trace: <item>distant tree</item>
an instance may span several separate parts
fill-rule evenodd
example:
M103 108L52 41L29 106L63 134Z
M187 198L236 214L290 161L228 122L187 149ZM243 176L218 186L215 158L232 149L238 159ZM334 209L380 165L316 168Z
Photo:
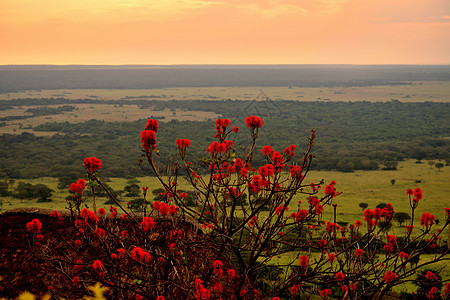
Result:
M391 179L390 181L392 185L394 185L396 181L395 179Z
M52 195L53 190L48 187L47 185L43 184L36 184L34 187L34 197L38 197L38 201L41 202L46 202L50 200L50 198Z
M436 163L435 166L438 170L439 173L440 169L444 167L444 164L440 162L438 163Z
M396 160L385 160L387 161L383 161L384 168L382 169L385 170L396 170L398 165L398 161Z
M360 204L359 202L359 206L363 211L368 207L368 203L361 202Z
M401 227L402 225L405 221L407 221L411 219L411 217L408 213L404 212L396 212L395 214L394 212L393 219L395 220L400 223L399 224Z
M431 169L435 164L435 162L430 160L428 160L428 163Z
M2 181L0 183L0 196L8 196L8 184L6 182Z
M140 187L136 184L132 184L124 187L124 191L127 192L126 196L131 197L139 197L141 192L140 189Z
M381 209L382 209L386 207L388 205L385 203L380 203L375 207Z
M9 182L8 180L10 188L12 188L15 182L15 179L9 179Z
M16 194L15 196L20 199L30 199L34 197L34 189L33 185L29 183L19 182L19 183L16 189Z

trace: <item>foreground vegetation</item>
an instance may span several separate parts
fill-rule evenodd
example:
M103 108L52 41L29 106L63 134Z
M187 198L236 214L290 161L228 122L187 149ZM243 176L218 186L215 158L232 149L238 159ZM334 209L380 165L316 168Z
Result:
M364 210L364 219L346 222L340 221L341 203L341 189L337 181L309 178L310 165L314 161L313 148L316 132L312 130L303 155L299 155L295 145L290 145L280 152L268 145L255 147L263 122L259 117L251 116L246 119L244 128L230 127L230 119L219 119L215 122L216 128L215 140L208 145L206 158L202 162L208 167L205 171L186 159L191 143L188 139L176 139L178 154L168 159L164 167L155 158L161 155L157 142L158 122L150 119L141 134L141 147L143 155L162 188L153 204L148 202L149 186L142 187L141 216L136 215L120 201L101 179L100 170L105 165L96 157L84 158L85 176L70 185L71 195L66 199L72 214L77 216L72 234L77 240L68 242L61 258L59 244L53 239L58 233L57 227L45 233L38 218L27 224L34 253L65 274L74 285L81 288L99 281L108 288L112 298L204 299L303 299L312 297L348 299L379 299L391 294L392 288L412 280L419 286L418 293L429 298L439 297L443 285L440 270L423 269L448 260L448 237L444 237L450 223L450 208L440 208L441 221L427 211L421 214L419 223L416 218L425 199L421 188L403 190L403 201L409 209L411 219L402 221L408 225L395 232L393 224L397 211L391 202L372 208L359 204ZM120 215L115 207L110 207L111 222L105 218L106 210L98 208L97 188L106 192L109 198L124 214ZM244 150L236 149L233 140L246 129L250 134L250 142ZM184 175L194 192L194 201L190 201L179 180ZM265 155L266 163L259 167L252 167L254 153L260 151ZM194 236L179 225L185 221L202 230ZM92 211L84 208L86 197L84 190L92 192ZM206 255L199 255L200 244L214 251ZM52 224L64 221L54 211ZM388 183L394 187L398 180L390 179ZM450 292L450 282L446 287L444 296ZM132 192L131 184L126 190Z

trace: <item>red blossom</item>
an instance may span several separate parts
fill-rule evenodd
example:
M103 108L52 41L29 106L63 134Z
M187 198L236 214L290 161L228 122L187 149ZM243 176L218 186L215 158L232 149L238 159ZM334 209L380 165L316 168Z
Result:
M93 212L85 208L83 208L80 213L80 216L84 218L84 222L89 225L94 226L99 220L98 216Z
M326 297L331 295L332 293L331 289L327 289L323 290L320 292L320 296L323 298L327 298Z
M307 267L309 263L309 257L305 255L301 256L299 259L300 267Z
M234 133L238 133L239 131L239 127L235 126L234 126L232 130L233 130Z
M233 280L235 278L236 274L234 269L228 269L227 271L227 275L229 280Z
M143 130L141 133L141 148L145 151L147 151L155 149L156 143L156 136L154 131L150 130Z
M354 255L359 258L360 257L363 255L364 251L361 249L356 249Z
M423 213L420 219L420 223L425 227L429 227L429 226L433 225L436 218L435 216L430 214L431 213L426 212L424 213Z
M139 247L135 247L132 251L131 255L133 259L138 260L145 263L149 263L151 257L149 252L146 251Z
M248 223L249 226L255 226L257 222L257 217L255 216L254 215Z
M245 119L246 126L253 129L257 128L261 128L263 126L263 122L262 119L256 116L250 116Z
M152 119L148 119L147 124L145 128L145 130L150 130L156 132L157 132L159 124L160 123L156 120Z
M99 272L103 269L103 263L99 260L95 260L93 263L92 267L94 271Z
M427 294L427 298L430 299L434 299L435 294L440 292L439 291L437 288L438 287L432 287L428 293Z
M190 146L191 142L189 139L177 139L175 142L179 150L180 149L186 148Z
M105 209L103 208L99 208L97 212L99 215L105 215L106 213Z
M114 218L116 217L118 213L117 208L116 208L112 206L110 206L110 212L112 217Z
M159 296L155 299L158 300L164 300L166 299L162 296Z
M389 283L397 279L397 275L393 272L391 271L387 271L387 273L385 274L383 278L386 283Z
M335 274L335 279L340 282L344 281L345 277L344 273L340 272L339 272Z
M36 235L41 232L42 226L42 224L39 219L33 219L33 220L27 223L26 226L27 231L34 235Z
M141 221L140 228L145 232L146 232L152 229L154 229L153 228L155 224L154 219L150 217L144 217L142 223Z
M102 237L106 235L106 233L103 229L99 228L96 228L95 231L95 235L96 235L100 237Z
M271 156L274 152L273 148L269 145L265 145L267 146L263 146L262 151L263 155L267 156Z
M296 295L298 292L300 288L300 285L298 284L294 284L290 289L292 295Z
M399 255L400 258L403 259L408 259L409 258L409 254L408 254L404 252L400 252Z
M293 156L295 155L294 151L296 150L296 146L292 144L293 145L291 145L288 147L284 149L284 153L289 156Z
M79 284L80 280L78 276L74 277L73 278L72 280L73 284Z
M334 253L330 253L329 256L329 260L332 264L336 259L336 255Z
M95 157L84 158L83 164L86 169L91 172L94 173L99 169L103 166L102 165L101 160L100 160Z
M432 272L430 271L429 270L425 276L426 279L430 281L436 281L438 280L437 276Z

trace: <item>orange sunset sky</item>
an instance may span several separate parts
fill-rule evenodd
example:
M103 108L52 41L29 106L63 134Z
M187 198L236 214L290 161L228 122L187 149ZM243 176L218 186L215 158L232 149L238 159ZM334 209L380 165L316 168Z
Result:
M0 65L11 64L201 64L450 64L450 0L445 0L0 0Z

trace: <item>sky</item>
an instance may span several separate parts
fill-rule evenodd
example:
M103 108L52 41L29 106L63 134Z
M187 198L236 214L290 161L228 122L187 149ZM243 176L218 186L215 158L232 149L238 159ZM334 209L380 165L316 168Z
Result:
M135 64L170 65L179 64L450 64L450 0L445 0L0 0L0 65L17 64L105 64L112 65Z

